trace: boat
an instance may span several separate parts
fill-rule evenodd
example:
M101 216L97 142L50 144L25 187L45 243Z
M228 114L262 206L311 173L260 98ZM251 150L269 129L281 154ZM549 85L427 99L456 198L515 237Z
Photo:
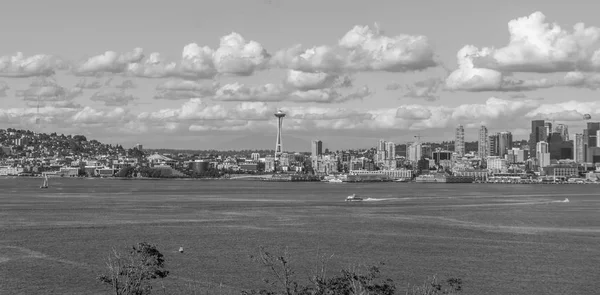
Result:
M363 198L360 197L355 194L351 194L353 195L348 196L345 201L363 201Z
M48 177L49 176L45 175L44 180L41 186L39 187L42 188L46 188L50 187L48 185Z
M327 181L330 183L342 183L344 182L340 179L331 179Z

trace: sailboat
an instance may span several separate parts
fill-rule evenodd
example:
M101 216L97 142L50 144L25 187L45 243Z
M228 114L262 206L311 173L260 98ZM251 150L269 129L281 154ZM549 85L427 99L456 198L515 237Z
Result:
M44 180L41 186L39 187L42 188L48 188L48 177L49 176L45 175Z

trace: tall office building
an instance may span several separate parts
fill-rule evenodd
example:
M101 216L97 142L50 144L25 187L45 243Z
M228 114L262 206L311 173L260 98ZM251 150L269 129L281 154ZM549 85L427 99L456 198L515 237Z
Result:
M564 124L558 124L555 128L555 132L560 134L562 141L569 141L569 139L568 126Z
M463 125L459 125L456 129L455 138L455 152L460 156L464 155L465 153L464 131Z
M385 151L386 157L385 155L385 160L391 160L395 159L396 155L395 144L392 142L386 142L385 145Z
M488 136L487 144L487 148L488 156L499 156L500 152L499 151L499 135L497 134L493 134Z
M587 125L587 135L586 142L588 145L588 147L597 147L597 131L600 130L600 122L588 122Z
M539 141L541 142L536 143L536 150L537 154L536 157L538 161L539 167L543 168L549 165L550 165L550 154L548 151L548 143L544 141Z
M552 127L552 123L550 122L545 122L544 124L546 135L546 136L550 136L550 135L553 131ZM546 139L547 141L547 138Z
M320 140L313 140L311 143L311 152L313 157L316 156L322 155L322 141Z
M574 145L573 150L573 160L578 163L584 163L586 159L585 154L586 156L586 146L584 143L585 139L583 135L584 134L579 134L575 134L575 138L573 142Z
M488 142L487 144L488 136L488 131L487 127L482 125L479 131L478 144L478 153L481 158L486 158L488 155Z
M537 156L536 147L537 142L543 141L547 141L547 136L545 124L544 120L533 120L531 123L531 130L529 142L529 147L530 155L533 156Z
M502 157L503 159L508 152L508 150L512 149L513 142L512 138L512 134L509 132L502 132L498 133L498 156Z

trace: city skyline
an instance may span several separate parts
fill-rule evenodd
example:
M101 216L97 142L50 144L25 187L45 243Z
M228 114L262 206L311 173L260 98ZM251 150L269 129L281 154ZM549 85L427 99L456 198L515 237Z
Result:
M150 148L229 148L241 145L272 148L278 124L272 113L280 109L287 114L283 129L284 149L308 151L313 139L319 138L331 149L372 147L380 137L398 144L413 141L417 134L425 141L452 141L458 124L464 126L464 141L478 140L480 126L485 125L491 134L507 130L516 139L529 139L531 120L549 120L555 125L566 124L573 135L583 132L586 121L581 118L588 113L595 122L600 116L600 102L596 102L595 91L600 85L600 23L594 13L600 4L580 1L558 4L535 1L513 5L459 1L432 5L423 1L387 2L369 6L363 1L335 1L317 5L290 1L226 1L200 4L190 1L177 1L149 6L139 1L118 2L108 0L91 15L84 5L63 1L37 5L24 23L19 13L9 14L0 21L4 38L0 53L0 122L2 127L91 136L105 142L132 146L138 142ZM28 3L12 1L4 6L7 11L27 11ZM310 22L299 16L311 13ZM566 13L573 7L577 7L577 13Z

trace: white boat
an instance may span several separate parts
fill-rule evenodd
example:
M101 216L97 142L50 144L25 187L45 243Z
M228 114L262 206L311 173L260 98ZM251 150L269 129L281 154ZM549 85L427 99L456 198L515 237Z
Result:
M39 187L42 188L47 188L49 187L48 182L48 177L49 176L45 175L44 180L41 186Z
M363 198L360 197L355 194L351 194L353 195L348 196L345 201L363 201Z
M343 181L339 179L331 179L327 182L332 183L343 183Z

